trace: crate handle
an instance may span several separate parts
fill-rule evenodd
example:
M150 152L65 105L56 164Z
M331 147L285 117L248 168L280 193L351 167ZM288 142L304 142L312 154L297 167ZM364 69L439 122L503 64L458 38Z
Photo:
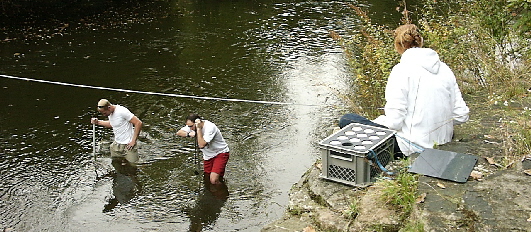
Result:
M333 158L343 160L352 162L353 161L352 156L349 157L351 158L349 158L342 156L341 156L330 154L330 157Z

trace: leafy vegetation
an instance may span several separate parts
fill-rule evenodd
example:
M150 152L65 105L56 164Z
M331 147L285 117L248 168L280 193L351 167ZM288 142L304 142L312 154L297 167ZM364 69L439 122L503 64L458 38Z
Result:
M406 225L398 231L401 232L423 232L425 231L424 226L422 223L413 221L409 221L411 222L406 223Z
M497 138L502 146L502 153L495 155L498 162L507 166L531 152L531 137L528 119L531 114L526 98L530 91L531 84L530 61L531 49L530 14L531 1L527 0L481 0L472 2L464 0L438 1L423 0L419 2L418 11L413 13L420 19L415 22L411 21L405 0L398 9L404 14L403 23L412 22L418 25L425 40L425 47L430 47L438 52L442 60L450 66L455 74L464 97L471 110L471 119L468 123L456 128L456 134L482 134L487 138ZM384 93L386 82L392 67L399 62L399 55L393 50L393 30L383 25L375 25L360 7L350 6L362 22L351 40L342 41L350 58L350 63L355 73L354 88L353 94L347 97L352 101L351 110L372 119L383 113L378 109L384 106Z
M458 78L459 84L471 109L471 121L480 119L487 123L478 124L470 123L457 128L457 132L478 130L477 126L487 131L486 137L502 139L504 153L499 155L498 160L507 166L530 152L529 126L527 122L530 113L528 108L523 106L529 103L526 99L531 82L531 75L528 71L531 66L529 59L531 53L529 49L531 34L526 29L529 24L529 9L531 2L519 0L511 1L495 0L491 1L483 0L472 3L462 0L454 0L448 3L424 1L423 18L419 23L424 33L428 46L437 50L445 62L451 67ZM450 8L455 5L468 6L463 8ZM489 115L500 115L495 118L489 119ZM440 9L456 9L446 12Z
M382 25L376 25L372 24L371 20L362 9L353 5L349 5L361 19L361 23L358 31L354 33L352 40L343 41L343 44L346 48L347 53L351 58L349 62L354 71L356 76L354 88L355 95L349 96L357 107L353 107L354 111L360 114L364 114L370 117L374 117L380 114L378 108L383 106L385 102L382 97L385 90L385 86L387 78L393 66L397 62L399 55L394 51L393 42L392 31Z
M476 152L477 155L494 160L497 167L508 168L527 154L531 153L531 135L529 121L531 110L527 96L531 90L531 56L531 0L481 0L475 1L457 0L443 1L421 0L414 14L419 20L411 21L405 0L398 9L404 16L402 23L415 23L420 29L425 41L425 47L429 47L437 51L443 61L451 67L455 74L464 97L471 110L471 118L469 122L456 128L457 138L464 137L479 141L469 149L479 149L484 139L496 141L499 150L484 152ZM347 97L351 100L351 110L369 118L374 118L383 113L378 109L384 106L384 93L386 82L392 67L399 62L399 56L394 50L392 29L385 26L373 24L362 8L350 6L362 22L351 40L342 40L355 75L353 94ZM410 215L415 205L417 185L416 176L402 171L394 180L382 180L377 183L384 187L383 200L398 210L403 220ZM423 224L415 221L405 221L400 231L424 231Z
M349 205L349 209L344 212L344 216L348 219L355 219L356 217L359 213L359 209L358 204L359 204L357 199L353 199L355 200Z
M403 220L408 217L412 210L417 196L417 181L418 177L414 174L405 171L398 174L396 178L392 180L383 180L378 183L383 186L383 192L382 196L384 201L391 205L395 207L398 212L400 212Z

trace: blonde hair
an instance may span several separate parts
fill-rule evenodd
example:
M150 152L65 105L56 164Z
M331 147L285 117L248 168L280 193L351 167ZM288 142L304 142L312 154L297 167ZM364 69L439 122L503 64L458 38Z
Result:
M99 107L101 107L113 105L106 99L101 99L100 101L99 99L98 106Z
M423 39L421 35L418 30L417 26L413 24L407 24L400 26L394 31L395 35L395 41L394 43L396 51L401 54L407 50L407 49L415 47L422 47L423 45Z

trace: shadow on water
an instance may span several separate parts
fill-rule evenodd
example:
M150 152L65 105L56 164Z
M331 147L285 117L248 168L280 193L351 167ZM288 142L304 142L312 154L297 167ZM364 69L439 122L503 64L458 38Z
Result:
M219 184L215 185L211 184L209 179L209 175L205 174L203 176L203 186L199 193L195 202L191 208L185 210L185 213L189 216L190 220L190 224L189 231L197 232L198 231L203 231L204 228L211 227L215 222L219 216L221 212L223 207L228 199L229 195L229 191L227 186L224 181Z
M115 171L112 175L112 187L113 197L109 199L103 210L104 213L108 212L115 208L119 204L124 204L128 203L131 199L141 192L141 184L137 176L138 172L138 168L136 165L129 162L124 158L112 158L111 163Z

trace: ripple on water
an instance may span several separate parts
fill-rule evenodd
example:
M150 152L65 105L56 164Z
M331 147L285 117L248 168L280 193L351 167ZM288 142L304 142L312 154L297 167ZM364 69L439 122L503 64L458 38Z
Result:
M315 125L293 126L295 120L311 113L311 118L316 119L332 114L331 110L323 113L291 107L201 101L186 99L169 99L158 96L142 96L122 93L76 90L77 97L67 99L63 96L69 90L44 91L48 96L57 93L57 98L73 105L88 105L86 99L97 99L103 96L111 98L133 109L146 124L142 135L142 163L138 177L143 189L126 204L118 204L102 215L103 206L112 203L114 173L113 167L92 161L92 132L87 120L95 113L95 109L79 107L58 108L54 102L40 112L54 111L41 125L9 131L1 141L4 160L0 160L0 204L7 205L8 214L0 224L19 228L23 231L35 225L49 223L45 229L61 228L62 220L72 220L62 213L85 209L83 220L98 228L128 222L119 220L139 221L155 228L170 223L185 224L196 218L202 219L197 212L216 212L202 222L216 227L210 230L241 230L256 231L264 223L275 219L284 211L282 199L289 189L286 178L273 178L280 173L292 174L289 169L290 162L278 163L299 150L313 149L311 144L296 144L287 154L281 149L289 138L279 138L278 133L314 133L303 128ZM105 29L96 23L94 31L50 41L45 46L33 45L40 50L31 64L30 53L18 64L12 64L13 70L23 67L29 73L39 73L44 78L56 78L78 83L96 83L104 85L181 94L286 101L296 97L284 93L301 94L297 97L309 100L314 88L306 78L298 88L305 90L295 93L285 81L285 73L294 70L293 78L312 76L319 71L302 72L304 68L336 66L317 62L309 62L298 68L297 62L306 58L315 59L340 47L327 35L331 29L343 35L349 20L343 13L349 9L340 2L302 1L269 5L253 9L244 9L251 17L239 13L237 24L223 25L226 14L207 13L210 9L197 8L177 14L171 12L151 22L156 24L156 31L151 23L141 24L129 23L122 28L117 24ZM168 136L182 125L183 111L196 110L206 114L222 127L224 135L230 142L232 154L227 175L228 199L221 203L206 193L200 180L195 175L193 141ZM111 130L98 128L96 132L98 141L111 141ZM92 205L86 208L72 206L85 201ZM239 3L226 1L215 5L221 7ZM62 111L71 111L73 116L64 115ZM216 203L211 208L198 206ZM35 105L34 101L27 101L22 104ZM83 75L71 75L73 70Z

